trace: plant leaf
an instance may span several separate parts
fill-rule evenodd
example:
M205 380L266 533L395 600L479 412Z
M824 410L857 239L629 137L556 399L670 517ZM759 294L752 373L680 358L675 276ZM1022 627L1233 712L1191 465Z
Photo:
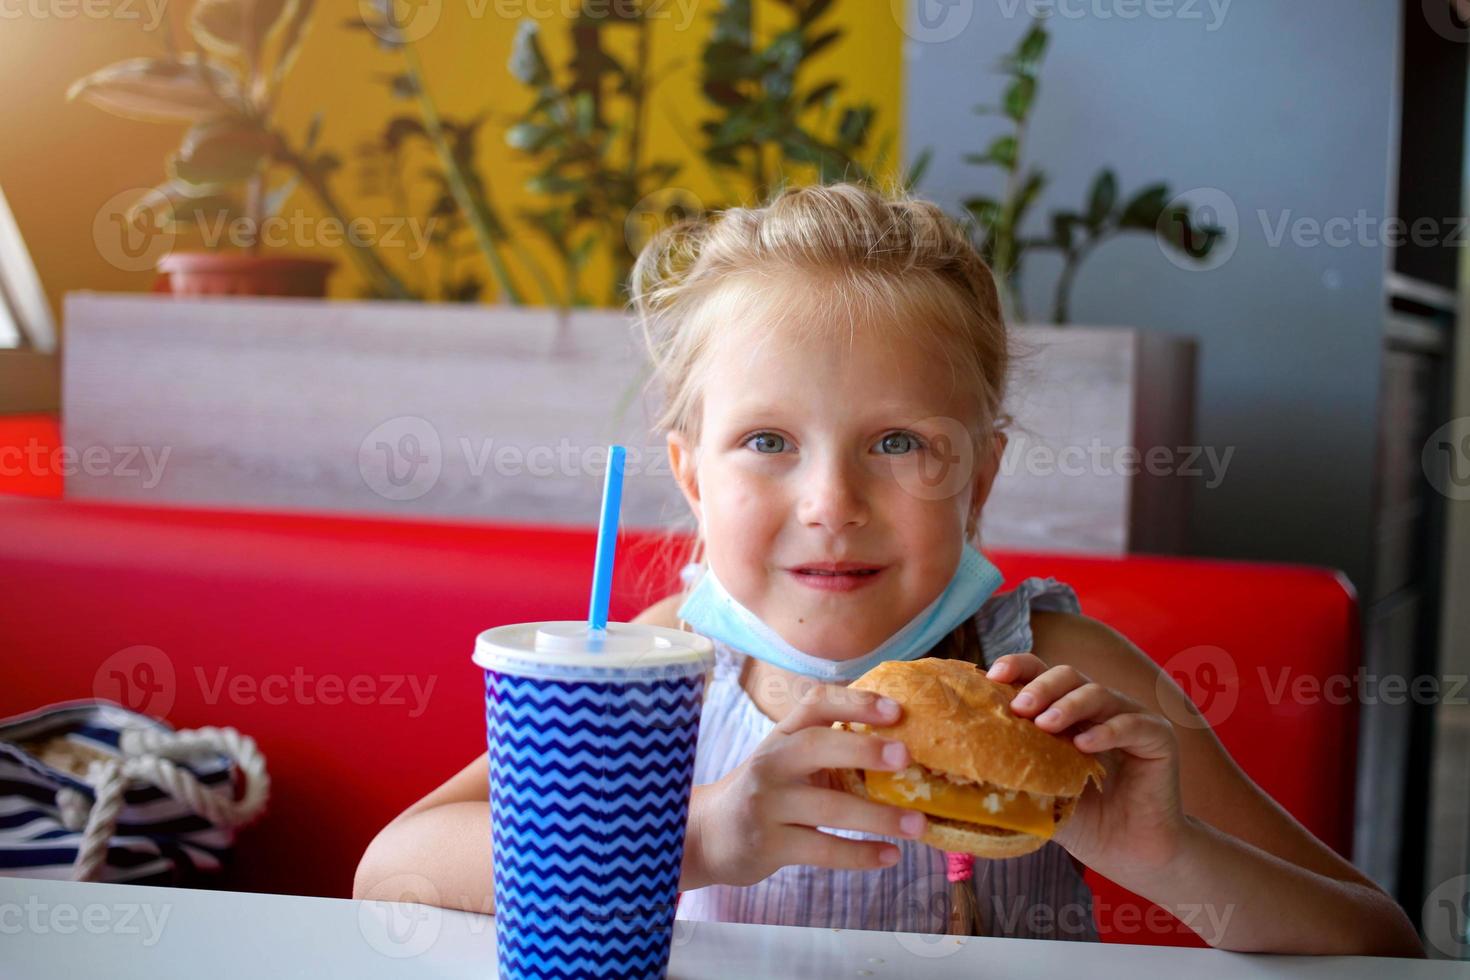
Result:
M315 0L296 0L289 19L282 32L279 53L273 72L274 82L278 85L292 67L299 53L314 10Z
M288 10L295 7L297 0L197 0L190 13L189 31L200 46L214 53L228 57L242 57L247 50L254 50L258 59L267 38Z
M241 181L255 174L271 153L272 141L270 134L256 124L244 119L212 121L195 126L186 135L178 153L170 160L169 169L173 179L198 187L215 187Z
M798 24L803 27L807 27L824 15L835 0L808 0L801 8L798 13Z
M911 190L917 187L930 166L933 156L933 149L927 146L919 155L908 169L902 180L905 190Z
M513 77L525 85L539 87L549 82L551 77L550 68L539 43L539 32L537 22L528 18L522 20L517 28L508 65L509 70Z
M964 158L966 162L979 166L994 164L1012 170L1016 164L1017 141L1014 135L999 136L982 154L966 154Z
M996 223L1000 214L1000 206L996 200L985 197L972 197L962 202L962 206L973 216L982 229L988 232Z
M1146 231L1155 229L1160 217L1169 200L1169 186L1163 183L1156 183L1141 190L1125 205L1119 222L1120 227Z
M292 174L287 180L264 195L263 204L263 217L275 217L298 186L300 178L298 174Z
M1014 121L1024 122L1032 106L1037 87L1036 78L1026 75L1019 75L1014 79L1005 96L1005 114Z
M178 59L135 58L113 64L90 74L74 83L67 91L68 100L81 99L118 116L156 122L199 122L240 111L239 87L233 74L214 64L203 65L195 54L189 53Z
M197 188L174 181L169 181L145 192L126 212L125 219L129 224L141 228L146 223L160 229L182 230L191 219L213 222L221 218L226 222L244 210L234 195L211 192L200 193Z
M1040 21L1035 21L1023 37L1017 49L1017 60L1024 64L1033 65L1043 57L1048 43L1048 33Z
M807 109L826 101L840 90L842 83L838 80L829 80L820 84L806 95L802 101L802 108Z
M1117 179L1112 169L1105 169L1097 175L1091 188L1086 219L1089 228L1096 232L1104 224L1116 203L1117 191Z
M1052 215L1053 244L1065 251L1069 251L1073 248L1075 226L1081 222L1080 216L1070 212L1057 212Z
M1012 205L1013 209L1009 219L1012 227L1019 228L1024 215L1031 206L1046 184L1046 177L1038 172L1032 172L1025 180Z
M865 144L868 132L877 110L872 105L865 104L844 110L839 126L838 137L841 144L847 147L860 148Z

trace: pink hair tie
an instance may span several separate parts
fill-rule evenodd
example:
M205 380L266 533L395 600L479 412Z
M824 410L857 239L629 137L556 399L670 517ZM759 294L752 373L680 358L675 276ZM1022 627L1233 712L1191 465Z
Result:
M968 853L945 851L946 865L946 874L948 882L956 882L970 880L973 868L974 856Z

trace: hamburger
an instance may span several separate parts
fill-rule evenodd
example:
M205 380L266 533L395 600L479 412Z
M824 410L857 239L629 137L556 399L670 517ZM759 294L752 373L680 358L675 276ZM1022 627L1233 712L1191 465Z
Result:
M1012 713L1008 705L1023 685L992 682L981 667L953 659L925 658L881 663L850 685L895 699L903 708L899 722L890 726L872 726L855 722L835 722L833 728L869 733L906 744L912 763L902 771L834 769L838 785L857 796L924 812L929 819L922 842L938 848L988 858L1014 858L1041 848L1070 817L1089 780L1100 788L1107 772L1099 760L1077 749L1065 735L1053 734Z

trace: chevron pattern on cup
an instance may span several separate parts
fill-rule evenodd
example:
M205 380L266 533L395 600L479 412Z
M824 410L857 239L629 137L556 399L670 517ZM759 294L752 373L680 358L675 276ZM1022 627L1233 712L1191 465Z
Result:
M485 678L498 965L502 978L659 978L666 975L687 818L705 675L629 682L548 680L486 671Z

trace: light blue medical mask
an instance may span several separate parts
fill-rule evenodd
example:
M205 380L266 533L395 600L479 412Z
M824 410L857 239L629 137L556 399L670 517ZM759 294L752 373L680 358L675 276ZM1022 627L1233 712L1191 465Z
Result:
M957 567L945 590L928 606L870 653L840 662L814 656L795 648L726 591L709 567L676 614L700 634L787 671L829 682L853 681L878 664L890 660L913 660L929 652L951 631L977 612L1002 583L1002 574L982 553L966 542Z

